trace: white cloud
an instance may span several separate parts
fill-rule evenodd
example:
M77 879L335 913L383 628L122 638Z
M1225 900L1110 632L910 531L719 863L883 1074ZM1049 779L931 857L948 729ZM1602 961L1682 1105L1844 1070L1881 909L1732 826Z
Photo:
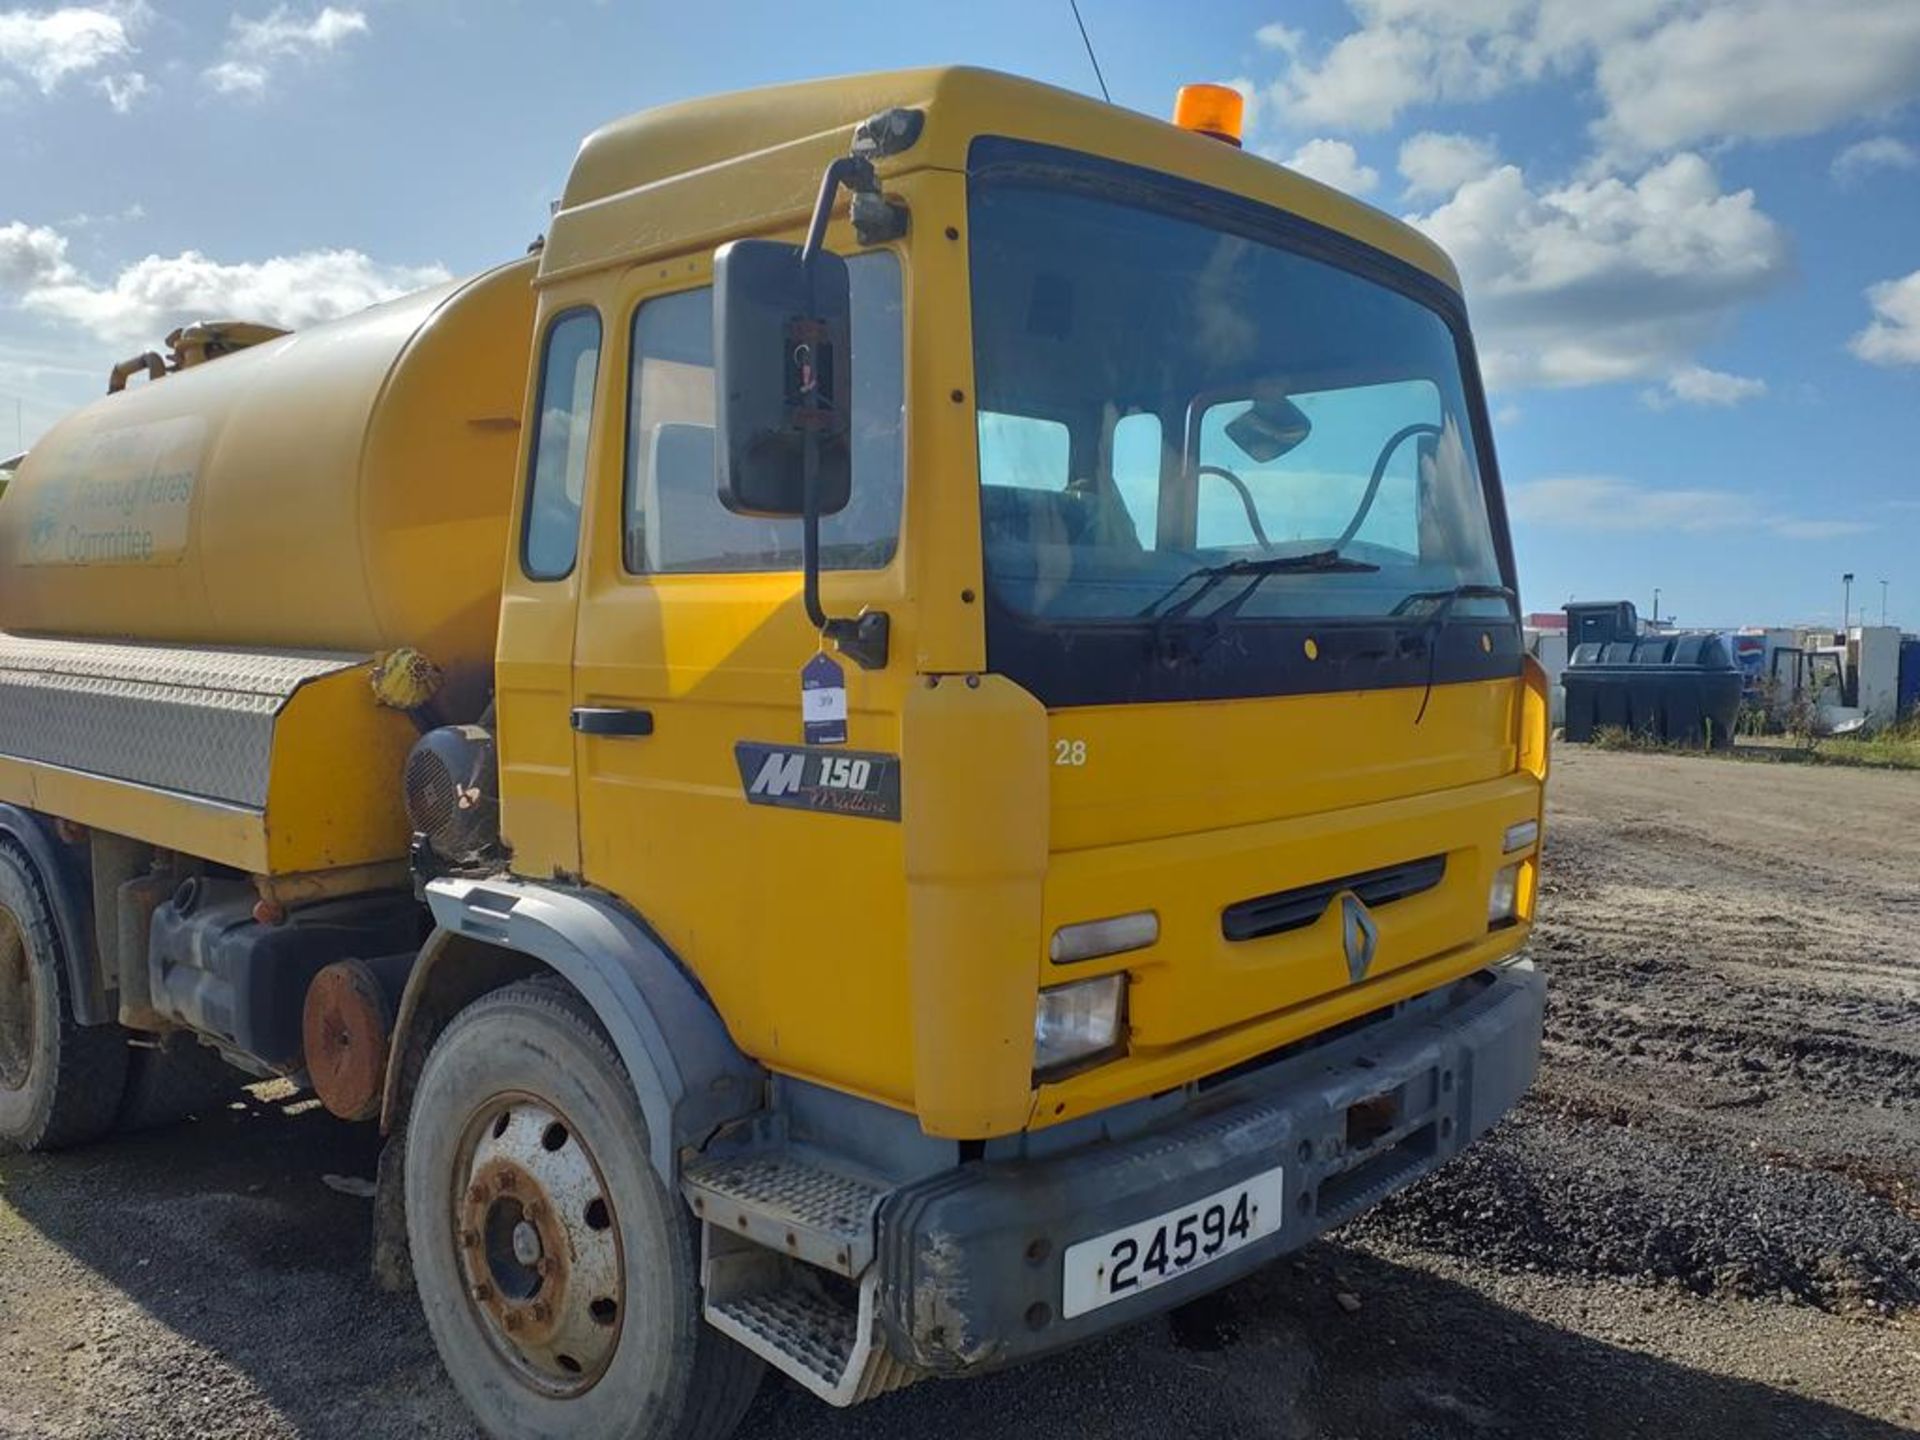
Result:
M1282 164L1317 181L1355 196L1363 195L1375 189L1380 178L1377 170L1361 163L1353 146L1343 141L1317 138L1306 142L1289 156L1273 156Z
M1835 157L1831 169L1834 177L1844 183L1855 181L1872 171L1880 169L1911 170L1920 166L1920 150L1895 136L1878 136L1849 145Z
M1762 521L1764 527L1777 536L1786 539L1816 541L1846 537L1871 532L1875 527L1865 522L1833 519L1797 519L1782 517L1774 517Z
M148 93L150 86L145 76L138 71L130 71L119 75L104 75L94 82L97 89L106 96L111 107L116 113L127 114L140 99Z
M1682 153L1630 180L1608 175L1536 192L1519 168L1508 164L1462 186L1453 197L1428 213L1407 217L1446 249L1461 270L1480 336L1482 361L1491 384L1568 386L1665 377L1683 365L1739 307L1782 278L1788 265L1785 238L1748 191L1723 192L1710 165L1698 155Z
M46 283L63 281L71 277L73 271L66 259L67 240L50 227L32 227L16 221L0 227L0 292L22 292Z
M131 30L145 15L144 0L126 0L112 5L72 6L41 10L23 9L0 11L0 71L16 72L43 95L52 95L69 79L90 74L116 110L124 112L146 88L145 78L130 67L136 53ZM0 89L16 88L1 74Z
M1407 196L1416 198L1449 195L1471 180L1481 178L1496 166L1498 159L1495 147L1488 141L1465 135L1422 132L1409 138L1400 146L1397 168L1407 183Z
M267 68L262 65L236 61L224 61L208 67L202 76L215 91L222 94L258 96L264 94L269 76Z
M1762 531L1782 539L1815 541L1862 533L1873 528L1865 522L1845 519L1807 518L1759 508L1749 492L1714 488L1662 489L1611 476L1554 477L1508 487L1508 509L1517 525L1595 533L1684 533Z
M1300 53L1305 43L1305 36L1302 31L1278 22L1260 26L1254 35L1259 44L1287 56L1294 56Z
M1920 365L1920 269L1906 276L1872 285L1865 293L1875 316L1869 326L1851 338L1850 348L1859 359L1882 365Z
M1762 139L1815 133L1848 119L1887 113L1920 92L1920 5L1909 0L1553 0L1347 0L1357 26L1316 57L1309 55L1296 32L1280 51L1290 62L1273 89L1277 103L1296 123L1334 130L1382 130L1413 106L1486 99L1517 86L1550 80L1577 85L1588 78L1603 110L1595 127L1615 154L1657 153L1724 139Z
M1222 83L1240 93L1244 102L1243 119L1243 133L1249 135L1254 133L1260 122L1264 107L1264 96L1261 88L1252 80L1243 76L1230 79Z
M1481 59L1470 42L1417 27L1389 25L1363 28L1337 42L1317 66L1296 59L1274 92L1282 111L1301 124L1374 132L1391 126L1401 111L1420 102L1480 100L1496 94L1506 83L1498 67Z
M1599 128L1610 137L1651 151L1722 138L1766 139L1813 134L1855 116L1883 114L1911 99L1920 87L1920 5L1910 0L1727 0L1700 6L1610 46L1600 57L1595 80L1608 111Z
M1653 409L1666 409L1676 405L1727 408L1766 395L1768 387L1764 380L1713 370L1693 363L1680 367L1667 377L1662 387L1642 392L1642 400Z
M1297 44L1289 54L1294 63L1274 88L1281 107L1305 122L1336 128L1371 130L1389 127L1403 110L1425 103L1484 100L1517 84L1568 71L1602 45L1647 23L1680 0L1392 0L1347 0L1358 26L1314 61Z
M386 266L355 250L311 251L254 262L224 263L192 250L168 257L150 255L125 267L107 283L95 282L68 261L66 239L51 229L16 222L0 228L0 299L12 299L23 311L74 326L103 342L119 345L151 344L178 325L200 318L247 318L299 329L450 278L443 266Z
M370 25L362 11L328 5L306 19L297 19L290 7L282 4L259 20L233 16L222 60L204 70L203 77L217 93L252 97L263 96L281 62L314 60L333 52L348 39L366 33Z
M148 213L144 204L134 201L115 211L98 213L82 211L68 216L58 222L58 228L63 231L71 231L133 223L145 219Z

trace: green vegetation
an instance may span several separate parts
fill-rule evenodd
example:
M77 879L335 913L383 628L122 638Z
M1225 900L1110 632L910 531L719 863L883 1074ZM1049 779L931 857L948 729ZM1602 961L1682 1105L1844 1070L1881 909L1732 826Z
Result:
M1867 736L1825 737L1808 728L1783 734L1763 735L1743 724L1733 747L1720 750L1665 741L1646 732L1619 727L1596 729L1591 745L1602 750L1698 756L1739 760L1821 764L1920 771L1920 712L1894 725Z
M1595 728L1590 744L1596 749L1642 753L1668 753L1673 754L1700 753L1701 746L1685 746L1659 737L1649 731L1620 726L1607 726Z
M1916 714L1895 725L1869 736L1829 738L1819 741L1816 753L1821 760L1832 763L1920 770L1920 714Z

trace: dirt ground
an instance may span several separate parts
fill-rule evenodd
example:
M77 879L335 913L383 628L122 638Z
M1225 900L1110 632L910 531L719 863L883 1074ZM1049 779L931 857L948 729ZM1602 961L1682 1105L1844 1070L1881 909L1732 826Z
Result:
M1556 758L1538 959L1553 981L1543 1080L1518 1113L1471 1153L1347 1231L1211 1299L1069 1355L979 1382L924 1385L843 1414L770 1380L742 1439L1158 1435L1360 1440L1366 1437L1887 1437L1920 1434L1920 776L1562 749ZM465 1437L473 1432L437 1367L412 1298L380 1295L367 1279L368 1201L327 1187L322 1176L371 1176L373 1140L306 1104L245 1098L190 1125L68 1157L0 1159L0 1435L8 1437Z

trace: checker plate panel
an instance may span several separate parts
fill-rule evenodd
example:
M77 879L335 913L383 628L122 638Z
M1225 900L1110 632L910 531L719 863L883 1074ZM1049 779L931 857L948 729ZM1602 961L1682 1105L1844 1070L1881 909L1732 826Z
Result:
M252 808L266 806L275 719L300 685L367 662L367 655L289 650L250 650L14 636L0 632L0 754Z

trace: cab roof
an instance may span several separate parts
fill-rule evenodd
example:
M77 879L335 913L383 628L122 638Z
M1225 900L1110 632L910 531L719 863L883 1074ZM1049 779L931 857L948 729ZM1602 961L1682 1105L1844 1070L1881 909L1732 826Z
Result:
M1073 149L1180 176L1294 213L1404 260L1458 292L1458 274L1442 250L1415 229L1352 198L1263 158L1160 120L1052 86L976 67L933 67L825 79L673 103L617 120L588 136L576 157L542 257L542 278L597 265L648 258L804 217L826 160L845 153L857 123L895 106L924 111L923 135L910 150L881 164L883 175L930 167L964 172L970 145L980 135L1003 136ZM741 173L740 206L673 205L668 187L720 178L736 167Z

